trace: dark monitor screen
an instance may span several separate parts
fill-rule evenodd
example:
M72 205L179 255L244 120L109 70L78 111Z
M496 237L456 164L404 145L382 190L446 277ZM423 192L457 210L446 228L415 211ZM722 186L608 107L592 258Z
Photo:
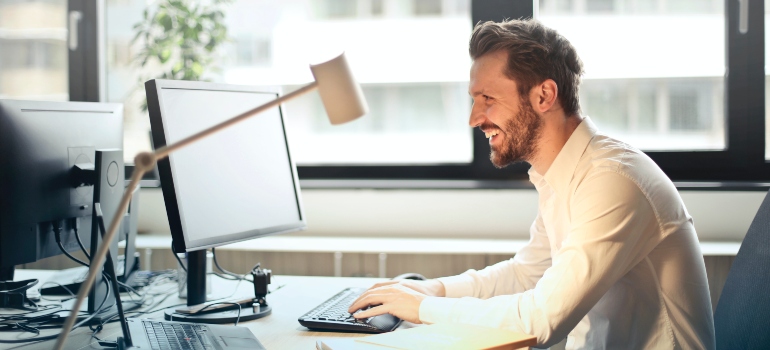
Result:
M306 227L295 166L290 155L286 132L280 108L273 108L179 150L159 162L158 166L175 252L193 251L263 236L300 230ZM158 147L177 142L188 136L277 98L277 89L272 89L201 82L156 80L146 82L146 87L154 145Z
M79 249L72 233L74 218L89 216L80 220L80 235L86 243L90 242L90 216L92 212L93 186L73 188L70 182L70 171L76 163L94 163L95 149L122 148L123 140L123 110L121 104L75 102L49 102L0 100L0 270L60 254L60 250L55 241L51 225L57 222L63 227L62 238L65 249L71 251Z

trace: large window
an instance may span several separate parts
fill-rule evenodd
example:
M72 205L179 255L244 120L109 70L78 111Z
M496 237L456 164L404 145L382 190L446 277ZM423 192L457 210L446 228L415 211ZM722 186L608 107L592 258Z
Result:
M467 54L467 36L471 29L469 0L358 1L323 1L297 0L276 2L269 0L239 0L221 7L229 39L205 70L204 79L220 82L249 85L279 85L286 93L313 79L307 64L321 61L345 51L370 106L370 115L340 127L330 127L317 94L310 94L284 105L294 156L299 166L469 164L472 159L472 132L466 125L471 102L467 96L467 78L470 61ZM138 51L146 48L141 39L134 41L136 23L143 21L143 11L155 12L158 4L142 0L124 1L109 0L107 10L108 69L108 100L125 103L127 120L126 155L149 148L147 114L140 109L143 95L139 79L157 77L152 68L139 68L135 58Z
M237 84L281 86L286 93L312 80L307 67L345 49L371 107L370 115L347 126L329 127L317 96L311 94L284 106L301 179L408 180L472 180L460 185L445 182L419 183L415 186L459 186L504 187L527 178L525 164L497 170L488 161L489 145L483 134L466 127L471 100L467 97L468 68L467 42L474 22L512 18L535 17L560 31L575 45L587 68L580 94L584 114L593 118L601 129L643 149L675 181L742 181L767 182L770 177L770 147L765 139L770 136L770 108L766 108L770 83L766 60L765 0L547 0L531 1L489 0L235 0L226 2L215 22L227 27L227 38L218 43L211 60L191 71L203 71L202 79ZM134 40L137 23L147 22L142 15L169 1L106 0L105 7L89 0L0 0L0 97L121 102L126 105L126 157L149 148L147 113L142 111L144 93L141 82L164 72L164 64L138 65L136 59L146 48L142 38ZM180 1L203 8L220 1ZM376 182L356 181L355 186L379 186ZM205 28L199 38L208 38L215 33ZM153 52L161 58L174 50ZM78 28L78 35L70 35L70 28ZM71 48L73 36L80 44Z

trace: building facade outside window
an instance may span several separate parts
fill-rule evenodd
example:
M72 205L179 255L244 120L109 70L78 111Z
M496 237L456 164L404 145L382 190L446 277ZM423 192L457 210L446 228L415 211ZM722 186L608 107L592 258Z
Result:
M601 129L643 150L721 150L726 148L724 99L725 53L725 22L724 1L708 0L691 1L671 0L653 1L621 0L541 0L538 18L545 24L559 31L575 46L585 65L586 73L581 88L580 99L584 114L590 116Z
M65 101L69 100L68 86L67 25L67 0L30 1L10 0L0 0L0 98Z

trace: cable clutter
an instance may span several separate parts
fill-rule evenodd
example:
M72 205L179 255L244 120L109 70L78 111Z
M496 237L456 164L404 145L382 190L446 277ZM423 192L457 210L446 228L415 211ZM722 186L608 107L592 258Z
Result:
M29 343L54 339L58 335L41 335L41 330L60 329L65 316L74 311L67 307L68 303L75 295L72 290L55 282L48 281L41 284L36 278L22 281L0 281L0 332L12 332L31 336L18 339L8 340L0 339L0 344L17 343ZM241 314L248 308L263 308L268 306L266 296L271 293L270 286L272 278L272 270L263 268L259 262L247 274L238 274L224 269L218 262L215 249L212 249L214 266L218 270L210 274L220 278L238 282L230 295L207 303L188 314L202 314L219 311L237 309L238 313L233 323L237 325L241 320ZM137 278L144 281L142 287L133 287L119 281L120 289L128 295L122 302L139 304L139 309L125 312L127 318L135 318L170 309L185 307L186 303L160 307L169 298L177 295L178 271L173 269L154 271L136 271ZM101 347L114 348L118 346L117 342L101 338L97 335L103 330L106 324L119 321L117 315L95 322L94 317L105 310L112 308L115 304L109 277L105 270L102 282L109 291L97 307L98 312L89 315L84 311L79 311L85 319L77 323L77 328L87 325L92 332L91 336ZM34 287L40 289L49 284L59 285L66 294L59 297L43 296L39 304L27 297L26 292ZM253 284L254 296L233 300L242 281ZM51 223L57 242L61 242L61 226ZM88 267L89 264L67 253L68 258L77 263ZM79 244L85 256L90 256L84 245ZM65 253L64 246L59 247Z

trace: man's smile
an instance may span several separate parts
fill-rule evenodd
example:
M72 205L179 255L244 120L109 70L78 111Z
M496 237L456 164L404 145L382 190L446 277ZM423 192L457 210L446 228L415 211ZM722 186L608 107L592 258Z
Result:
M485 137L489 139L489 144L492 145L495 141L496 140L502 138L498 136L503 132L499 129L482 129L485 135Z

